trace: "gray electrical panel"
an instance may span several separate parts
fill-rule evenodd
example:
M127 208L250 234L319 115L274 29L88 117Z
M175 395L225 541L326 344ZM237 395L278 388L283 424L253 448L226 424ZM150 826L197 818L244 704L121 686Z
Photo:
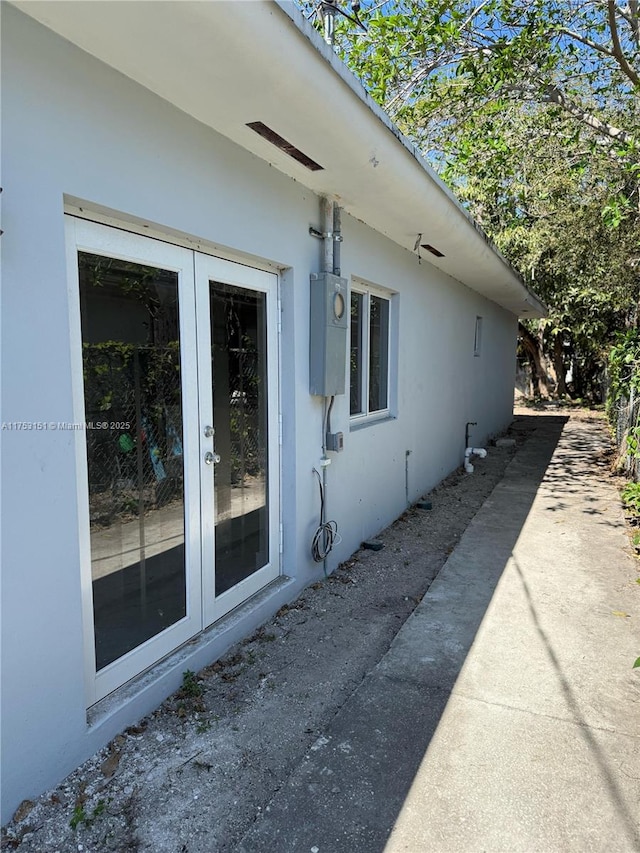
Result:
M310 281L311 290L310 307L310 394L328 397L345 393L345 379L347 360L347 337L349 306L347 280L330 273L311 274Z

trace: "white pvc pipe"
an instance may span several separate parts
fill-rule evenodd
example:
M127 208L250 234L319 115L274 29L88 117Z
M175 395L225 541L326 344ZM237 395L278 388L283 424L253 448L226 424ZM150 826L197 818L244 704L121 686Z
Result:
M471 456L476 456L480 458L484 458L488 455L486 449L482 448L476 448L468 447L465 451L464 468L466 473L473 473L475 467L472 465L470 460Z

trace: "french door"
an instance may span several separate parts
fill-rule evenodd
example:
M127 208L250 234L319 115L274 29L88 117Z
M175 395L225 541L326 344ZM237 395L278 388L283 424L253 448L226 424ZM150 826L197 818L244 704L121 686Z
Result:
M279 487L277 324L277 280L276 275L113 228L67 217L71 303L74 307L75 411L82 428L76 437L80 475L80 525L89 705L149 667L259 590L279 573Z

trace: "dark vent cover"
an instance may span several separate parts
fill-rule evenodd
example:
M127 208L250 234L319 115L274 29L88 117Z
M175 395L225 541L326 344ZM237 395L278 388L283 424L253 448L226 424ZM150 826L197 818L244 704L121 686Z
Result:
M422 248L428 251L437 257L444 257L444 253L441 252L430 244L421 244Z
M270 128L261 122L250 122L245 125L310 170L313 171L323 170L323 167L309 157Z

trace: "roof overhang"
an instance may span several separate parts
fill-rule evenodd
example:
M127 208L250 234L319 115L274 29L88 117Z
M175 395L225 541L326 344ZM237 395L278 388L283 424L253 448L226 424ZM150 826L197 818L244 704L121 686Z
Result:
M411 252L419 238L443 254L441 258L423 251L425 260L520 317L540 317L547 311L420 155L291 2L284 0L98 0L83 3L76 0L14 0L13 5L45 26L316 192L334 199L347 212ZM309 169L247 125L261 122L323 168Z

